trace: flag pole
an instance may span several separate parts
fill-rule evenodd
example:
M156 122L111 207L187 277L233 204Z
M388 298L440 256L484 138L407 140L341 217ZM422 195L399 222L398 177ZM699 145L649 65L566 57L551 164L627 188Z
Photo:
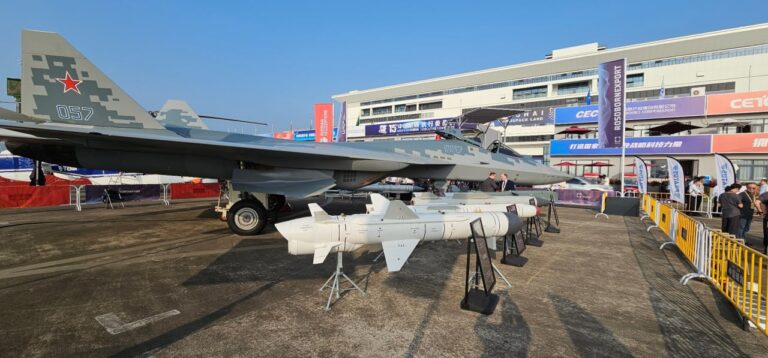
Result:
M624 197L625 187L625 166L626 144L626 93L627 95L626 86L626 79L627 61L625 57L624 62L624 68L622 72L624 79L623 83L624 87L623 89L622 114L622 141L621 152L620 167L621 165L620 174L620 197Z

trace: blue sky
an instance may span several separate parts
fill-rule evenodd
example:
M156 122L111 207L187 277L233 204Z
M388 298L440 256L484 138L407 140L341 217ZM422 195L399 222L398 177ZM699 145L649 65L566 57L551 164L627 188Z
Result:
M280 2L226 1L71 1L1 0L0 5L0 77L19 77L20 30L25 28L59 32L148 110L158 109L167 98L186 99L198 113L262 121L273 124L276 130L306 128L311 124L313 102L330 102L333 94L542 59L552 49L592 42L611 47L764 22L768 22L764 1L678 1L606 2L576 1L370 1L284 1ZM0 101L13 100L5 96L4 79ZM272 128L262 127L255 130L266 133ZM621 16L600 18L614 13ZM213 127L233 126L219 123Z

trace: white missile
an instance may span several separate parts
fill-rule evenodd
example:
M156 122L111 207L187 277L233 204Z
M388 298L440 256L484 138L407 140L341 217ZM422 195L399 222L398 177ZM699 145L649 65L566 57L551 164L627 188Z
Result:
M462 203L452 204L446 204L439 202L422 205L411 205L407 207L419 215L419 213L440 211L449 212L479 213L484 212L506 212L508 204L466 204ZM527 218L537 216L540 210L534 205L517 203L519 204L514 204L517 210L517 213L520 218ZM367 213L375 213L385 206L381 204L389 201L386 198L378 194L372 194L371 197L372 204L366 204Z
M503 193L466 192L459 193L448 193L443 197L437 196L431 193L415 193L412 201L414 205L418 206L431 205L454 205L458 204L473 205L478 205L501 204L505 205L518 204L530 204L532 198L535 206L539 204L534 196L503 195Z
M486 238L499 237L518 232L522 227L522 222L516 214L504 212L443 212L439 211L416 213L410 209L401 201L387 201L384 208L376 208L375 213L350 215L330 216L316 204L309 204L311 217L300 218L275 224L276 228L288 242L288 252L293 255L303 255L314 254L314 263L318 264L323 262L329 253L334 251L349 252L366 245L380 244L384 252L389 272L399 271L420 241L428 241L458 239L468 239L471 235L470 224L474 219L481 218Z

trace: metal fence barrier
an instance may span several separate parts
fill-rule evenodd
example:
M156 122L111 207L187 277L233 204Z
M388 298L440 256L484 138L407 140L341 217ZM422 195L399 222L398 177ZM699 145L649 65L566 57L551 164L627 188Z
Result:
M698 278L708 281L730 301L739 313L746 328L753 326L760 330L763 334L768 335L766 323L766 297L768 270L764 265L768 263L768 257L747 246L733 236L708 227L705 224L651 195L645 195L642 199L642 210L644 214L641 219L650 218L654 224L648 230L657 227L666 234L670 241L663 243L660 248L670 245L676 246L696 271L683 276L679 282L686 284L692 279Z

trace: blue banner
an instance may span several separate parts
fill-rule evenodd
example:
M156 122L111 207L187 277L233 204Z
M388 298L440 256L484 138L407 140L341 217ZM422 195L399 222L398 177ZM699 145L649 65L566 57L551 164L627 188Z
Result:
M624 142L625 112L625 102L626 96L625 89L626 75L625 77L626 65L626 59L620 59L603 63L598 66L598 90L599 94L598 103L598 138L600 147L609 148L621 148Z
M452 122L452 118L444 118L442 119L416 120L412 121L394 123L366 125L365 130L365 137L380 136L419 134L427 133L453 126L456 122Z
M632 137L626 138L626 155L659 154L710 154L712 147L711 135L692 135L690 136L666 136L644 137ZM596 139L567 139L565 140L554 140L550 142L550 151L553 156L609 155L621 155L621 148L600 148Z
M309 130L298 130L294 131L294 137L293 137L295 141L315 141L315 132L314 128ZM335 141L338 135L338 128L334 128L333 131L333 135Z
M667 118L675 118L699 116L704 116L706 109L706 100L704 96L693 96L691 97L685 97L628 102L626 104L626 120L658 119ZM597 122L598 116L598 106L576 106L574 107L560 107L555 110L555 125L593 123Z

